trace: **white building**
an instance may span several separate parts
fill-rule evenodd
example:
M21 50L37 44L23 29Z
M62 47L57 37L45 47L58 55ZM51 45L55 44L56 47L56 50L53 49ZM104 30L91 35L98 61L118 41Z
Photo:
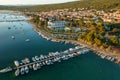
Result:
M49 21L48 24L48 28L49 28L57 30L64 30L66 26L67 23L64 21Z

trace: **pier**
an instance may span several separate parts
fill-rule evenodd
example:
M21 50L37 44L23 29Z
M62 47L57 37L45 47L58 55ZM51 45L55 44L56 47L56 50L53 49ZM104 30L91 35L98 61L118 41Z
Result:
M29 73L29 70L37 70L41 68L42 66L54 64L56 62L60 62L64 60L68 60L70 58L84 54L89 52L90 50L89 48L82 46L77 46L74 48L70 48L67 50L60 52L51 52L47 54L49 55L42 55L42 54L39 56L32 57L31 59L27 58L22 59L24 60L18 61L14 61L15 66L13 67L6 68L2 70L0 70L1 73L9 72L14 70L15 72L15 76L23 75Z

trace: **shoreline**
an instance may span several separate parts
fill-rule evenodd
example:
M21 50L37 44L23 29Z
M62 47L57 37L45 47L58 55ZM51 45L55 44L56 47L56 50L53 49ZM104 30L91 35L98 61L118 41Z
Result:
M89 48L98 56L103 59L105 59L113 62L117 64L119 64L120 62L120 55L114 54L111 53L113 52L107 52L100 49L100 48L89 45L83 42L72 40L64 40L55 38L54 35L51 34L46 32L46 31L39 29L33 22L27 21L30 23L34 26L33 30L37 32L38 34L39 35L43 38L49 41L55 42L59 42L67 44L68 43L75 45L77 45L84 46Z
M56 42L62 42L66 44L67 43L69 43L75 45L79 45L84 46L89 48L98 56L103 59L105 59L109 61L111 61L117 64L119 64L120 62L120 56L110 53L112 52L107 52L102 50L98 48L96 48L87 44L77 41L73 40L63 40L55 38L54 39L54 35L50 34L46 33L48 32L42 31L37 27L34 25L34 23L32 23L34 26L35 27L34 30L43 38L49 41Z

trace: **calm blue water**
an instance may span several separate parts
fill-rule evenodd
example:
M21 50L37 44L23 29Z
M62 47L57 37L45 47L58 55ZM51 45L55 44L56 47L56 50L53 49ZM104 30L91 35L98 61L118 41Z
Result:
M120 66L106 60L103 60L99 58L99 57L92 53L89 53L89 54L78 56L80 57L73 58L67 61L64 61L60 63L57 63L53 65L47 66L42 67L40 70L36 71L32 71L27 75L16 77L14 76L14 72L7 73L3 74L0 74L0 80L120 80ZM33 29L33 25L27 22L0 22L0 69L6 67L10 65L12 65L14 60L20 60L26 57L32 58L31 57L33 56L42 54L46 54L49 52L62 51L74 46L70 44L55 43L53 42L48 41L40 37ZM25 42L26 39L30 39L30 42ZM11 15L5 14L6 16L10 18L11 16ZM11 36L15 36L15 39L12 39ZM16 16L12 15L13 19ZM23 18L21 17L17 16L19 17L17 18ZM2 15L4 16L3 13ZM1 20L3 19L2 17ZM7 17L6 19L8 19ZM8 29L9 28L11 29Z

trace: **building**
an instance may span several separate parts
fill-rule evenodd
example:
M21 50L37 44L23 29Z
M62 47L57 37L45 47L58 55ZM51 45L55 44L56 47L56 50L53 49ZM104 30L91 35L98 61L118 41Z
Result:
M65 28L67 23L64 21L49 21L48 24L48 28L56 30L64 30Z

